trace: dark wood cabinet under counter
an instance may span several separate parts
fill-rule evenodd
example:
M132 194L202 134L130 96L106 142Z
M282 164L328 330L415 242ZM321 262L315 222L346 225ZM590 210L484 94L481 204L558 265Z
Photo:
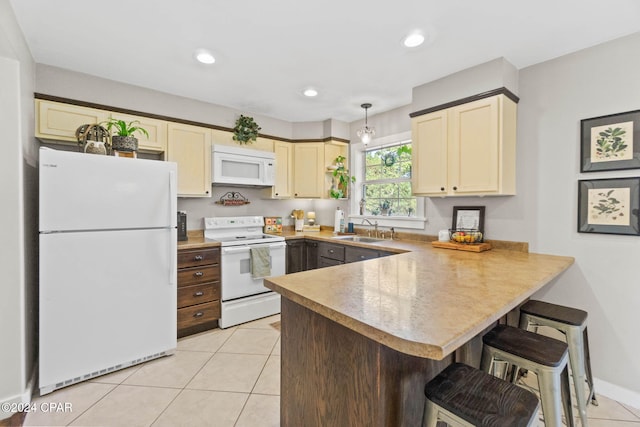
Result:
M178 249L177 296L177 332L179 337L188 335L217 327L217 321L220 317L220 248L202 248L198 249Z

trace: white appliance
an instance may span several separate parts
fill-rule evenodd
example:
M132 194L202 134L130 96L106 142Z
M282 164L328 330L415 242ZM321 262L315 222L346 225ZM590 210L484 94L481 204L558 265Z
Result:
M251 252L252 248L268 248L269 256L269 276L285 275L286 251L285 237L263 233L264 218L260 216L230 217L205 218L205 240L221 242L221 317L219 321L219 327L225 328L268 316L280 313L280 295L263 286L263 277L255 277L252 273Z
M39 193L39 388L42 395L59 388L149 360L173 353L176 347L177 265L176 204L176 163L95 155L40 148Z
M269 186L273 186L275 181L275 153L266 151L214 144L212 148L212 184L216 185L262 187Z

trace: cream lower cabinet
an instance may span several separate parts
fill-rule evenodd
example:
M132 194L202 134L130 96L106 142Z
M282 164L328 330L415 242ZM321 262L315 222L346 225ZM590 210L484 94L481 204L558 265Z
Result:
M294 143L293 186L294 197L299 198L320 198L324 197L325 177L324 143Z
M178 197L211 197L211 129L183 124L175 123L168 123L168 139L167 160L176 162L178 166Z
M413 194L423 196L460 196L511 195L515 194L516 107L516 103L503 95L498 95L412 118L412 145L413 149L412 180Z

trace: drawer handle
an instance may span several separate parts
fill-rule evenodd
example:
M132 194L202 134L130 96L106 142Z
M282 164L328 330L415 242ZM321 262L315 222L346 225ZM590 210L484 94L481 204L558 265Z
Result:
M204 295L204 292L200 291L193 294L194 297L199 297Z
M362 256L361 254L360 259L365 259L366 258L363 254Z
M457 186L453 186L453 190L456 191L457 191Z
M194 258L195 261L199 261L203 260L203 256L201 255L196 255Z
M198 318L203 316L205 314L202 312L198 312L194 314L193 317Z
M329 249L328 252L332 254L334 253L334 250L333 249Z
M201 277L203 276L203 272L199 271L197 272L195 272L194 275L196 277Z

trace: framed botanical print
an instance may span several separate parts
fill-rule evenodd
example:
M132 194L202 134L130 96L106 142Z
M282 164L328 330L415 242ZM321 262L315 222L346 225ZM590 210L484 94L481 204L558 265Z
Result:
M640 204L640 177L621 178L590 180L578 180L578 232L631 235L640 235L640 218L639 214Z
M581 172L590 172L629 169L640 168L640 110L628 112L581 120Z

